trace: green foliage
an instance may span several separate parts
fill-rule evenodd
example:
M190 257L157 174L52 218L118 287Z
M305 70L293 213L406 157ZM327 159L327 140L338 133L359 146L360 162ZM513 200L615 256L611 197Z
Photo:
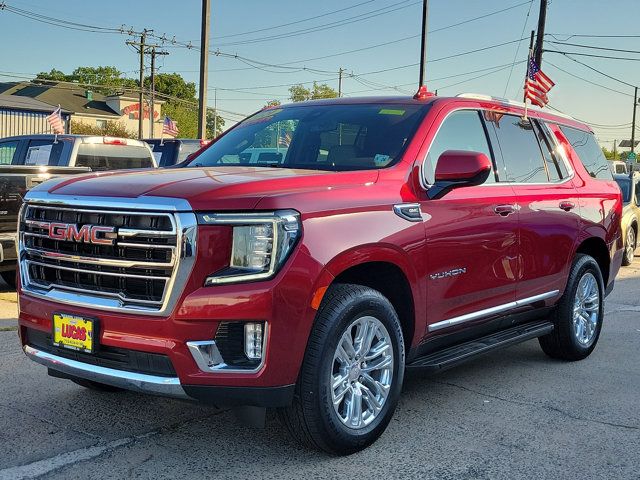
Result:
M290 96L291 102L297 102L315 99L334 98L338 97L338 92L326 84L319 84L314 81L312 88L309 89L300 84L289 87Z
M155 75L155 91L170 96L185 100L194 101L196 100L196 87L194 82L186 82L180 74L176 73L163 73ZM145 80L144 84L146 88L151 88L150 79L148 76Z
M164 101L162 116L168 116L177 123L180 137L185 138L197 138L197 129L198 119L196 91L195 83L186 81L179 73L162 73L155 76L155 91L159 94L157 98ZM99 66L97 67L78 67L70 75L54 68L49 72L42 72L37 75L38 79L47 80L73 82L92 85L91 89L97 92L108 95L128 88L138 90L138 80L124 77L122 72L112 66ZM135 138L134 134L126 130L121 124L114 122L108 122L106 128L102 129L82 123L72 122L72 133L117 136ZM212 108L207 111L207 138L213 138L221 133L225 125L224 119L218 115L214 129L214 122L215 116ZM150 78L146 77L144 83L145 88L150 88Z
M137 134L126 129L126 128L122 123L114 121L107 121L106 126L103 128L72 120L70 126L70 133L75 134L88 135L109 136L127 138L137 138Z
M271 100L266 103L263 108L280 106L281 104L282 103L278 100L274 99L275 100Z
M53 69L49 72L41 72L35 77L39 79L56 81L75 82L80 84L101 85L92 88L96 91L108 95L127 88L137 88L138 82L133 79L124 77L122 72L115 67L111 66L100 66L98 67L78 67L70 74L66 74L58 69Z

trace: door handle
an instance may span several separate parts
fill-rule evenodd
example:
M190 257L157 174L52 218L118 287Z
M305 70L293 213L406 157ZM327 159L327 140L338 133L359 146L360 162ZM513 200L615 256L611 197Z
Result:
M516 205L509 204L506 204L502 205L498 205L494 208L494 212L499 215L505 217L511 214L516 212Z
M575 204L573 202L569 201L562 201L561 203L560 201L559 208L561 209L568 212L574 208L575 208Z

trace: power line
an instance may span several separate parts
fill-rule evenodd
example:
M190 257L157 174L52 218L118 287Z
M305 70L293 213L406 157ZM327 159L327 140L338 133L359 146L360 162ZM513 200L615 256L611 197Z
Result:
M626 93L609 87L585 78L570 72L552 63L547 60L547 63L556 69L561 71L566 74L581 80L588 83L602 88L622 95L628 96L632 96L632 94Z
M608 78L616 81L622 84L630 87L634 88L637 86L624 81L619 79L597 69L579 60L575 59L571 57L566 54L564 54L566 58L591 70L599 74Z
M231 34L219 36L214 36L213 39L219 39L228 38L251 34L275 29L302 23L331 15L359 7L366 4L372 3L377 0L368 0L363 2L347 7L332 11L306 18L295 21L254 30L247 31Z
M545 36L550 36L558 40L562 41L566 41L572 38L640 38L640 35L617 35L619 34L611 35L585 34L571 34L549 33L545 33ZM561 36L566 38L563 40L560 39Z
M603 55L591 54L576 52L566 52L555 50L544 49L544 53L557 53L565 55L569 55L584 56L598 58L631 61L640 61L640 58L619 57L615 56L609 56Z
M285 33L265 36L257 38L224 43L219 43L217 47L228 46L243 45L275 40L313 33L343 26L395 12L423 2L421 0L407 3L408 0L402 0L402 1L355 16L321 25L316 26Z
M519 51L522 42L518 42L515 54L514 53L513 63L508 76L503 95L504 98L507 93L508 88L516 62ZM526 15L525 20L520 37L524 37L524 33L526 29L528 22L531 10L533 4L533 0L531 0L529 4L529 8Z
M640 54L640 50L631 50L603 47L591 45L580 44L564 42L548 41L548 43L563 46L571 46L584 48L601 50L618 52L625 53Z

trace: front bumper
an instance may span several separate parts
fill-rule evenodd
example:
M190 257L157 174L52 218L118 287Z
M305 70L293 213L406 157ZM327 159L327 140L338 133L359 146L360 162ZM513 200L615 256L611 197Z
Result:
M189 385L182 385L178 377L164 377L125 371L89 364L55 355L30 346L26 344L23 348L27 357L55 372L55 376L73 379L84 379L140 393L157 395L186 400L196 400L220 406L228 406L245 405L261 407L281 407L289 405L293 398L295 384L276 387L236 387Z

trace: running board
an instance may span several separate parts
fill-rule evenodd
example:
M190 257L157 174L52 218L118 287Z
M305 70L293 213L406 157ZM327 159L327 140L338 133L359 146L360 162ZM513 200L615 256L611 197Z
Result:
M519 325L473 340L466 342L415 359L406 366L411 369L418 369L435 373L452 367L483 354L520 343L553 332L554 324L549 321L537 321Z

